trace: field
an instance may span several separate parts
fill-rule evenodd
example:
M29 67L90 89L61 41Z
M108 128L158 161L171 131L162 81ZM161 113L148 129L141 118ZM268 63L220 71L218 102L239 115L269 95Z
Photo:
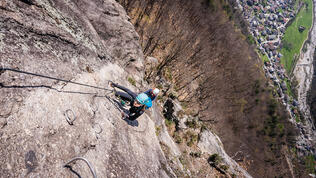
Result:
M297 58L300 52L302 46L305 40L307 39L309 31L312 25L313 11L313 7L312 0L303 0L304 4L303 5L292 24L287 28L283 38L282 41L283 47L281 50L281 52L283 56L281 59L281 64L285 66L284 67L289 74L294 66L295 58ZM298 28L302 26L306 28L303 32L299 32Z

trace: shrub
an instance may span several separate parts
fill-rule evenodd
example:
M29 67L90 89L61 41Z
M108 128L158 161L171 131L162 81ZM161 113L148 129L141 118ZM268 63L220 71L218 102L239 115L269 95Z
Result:
M227 169L228 171L229 166L225 165L220 165L220 167L221 169L226 171Z
M214 165L218 165L222 162L223 158L216 153L212 155L208 158L208 161L209 163Z
M254 38L250 35L247 36L247 41L251 44L255 44L255 42Z
M174 121L170 119L165 119L165 123L167 127L169 127L173 125L174 123Z
M163 85L162 84L158 84L157 87L157 88L161 90L162 88L163 90Z
M159 135L161 131L161 127L160 126L156 126L156 135L158 136Z
M203 130L208 130L207 126L203 124L202 124L200 133L201 132L205 131Z
M128 82L134 86L136 86L136 82L133 78L129 77L128 78Z
M185 135L185 137L187 141L186 143L188 144L186 145L190 147L193 146L194 143L198 141L198 135L197 135L192 132L188 131Z
M196 120L194 119L190 121L187 121L185 122L186 126L190 127L188 128L194 128L195 130L198 126L198 124Z
M173 137L175 141L177 144L181 144L183 141L180 135L176 132L175 133Z
M196 157L200 158L202 153L200 151L198 152L192 152L191 151L190 156L194 157L198 158Z
M257 98L255 100L256 106L258 104L260 100Z

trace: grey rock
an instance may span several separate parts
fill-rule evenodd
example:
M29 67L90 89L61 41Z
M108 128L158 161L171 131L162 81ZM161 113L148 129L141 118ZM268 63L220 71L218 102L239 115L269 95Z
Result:
M0 137L3 141L0 145L1 177L71 177L76 176L68 169L62 167L66 162L75 157L84 157L91 163L99 177L176 177L167 162L155 132L155 125L147 113L142 116L135 122L128 122L121 119L121 114L114 102L104 96L113 97L108 87L108 79L116 82L138 92L136 88L126 81L129 72L138 83L142 80L143 54L138 41L139 37L135 31L123 7L113 0L106 0L102 1L92 0L65 1L61 0L51 1L45 0L34 1L0 1L0 64L9 68L53 77L105 88L105 91L68 82L52 80L46 78L9 71L4 71L0 76L1 81L4 87L0 91L0 118L2 126ZM91 177L90 169L81 161L76 161L71 167L82 177ZM69 125L64 114L68 109L72 110L76 118L73 125Z
M198 143L198 147L200 148L202 152L205 152L211 155L214 154L218 154L222 159L223 157L223 162L227 165L229 165L229 167L228 171L232 174L238 175L236 176L239 177L247 177L247 178L251 177L245 170L236 163L233 159L229 157L225 151L224 151L222 142L221 141L218 136L211 132L211 131L206 130L201 133L200 139Z

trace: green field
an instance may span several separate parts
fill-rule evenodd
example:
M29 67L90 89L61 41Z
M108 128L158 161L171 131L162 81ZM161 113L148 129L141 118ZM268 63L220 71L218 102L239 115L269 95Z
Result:
M283 56L281 59L281 65L282 63L289 74L294 66L294 58L298 56L300 52L300 50L304 42L307 38L309 30L312 26L313 8L312 0L302 0L304 3L300 11L296 16L295 19L291 25L287 28L283 38L282 41L283 47L281 50L281 54L283 54ZM298 30L300 26L304 26L306 28L303 32L299 32L299 30ZM308 6L305 5L307 2Z

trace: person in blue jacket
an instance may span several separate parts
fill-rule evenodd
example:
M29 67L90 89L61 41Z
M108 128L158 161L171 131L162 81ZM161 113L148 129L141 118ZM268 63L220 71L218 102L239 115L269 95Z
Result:
M152 100L147 94L143 93L138 94L138 95L125 87L121 86L110 81L109 84L111 87L115 87L120 89L124 91L124 92L119 91L115 91L115 95L121 98L130 102L130 106L129 113L127 117L130 120L135 120L145 112L145 110L151 107L152 107ZM126 116L125 113L122 113L123 118L124 117Z
M153 88L155 89L150 89L144 92L147 96L151 98L151 99L153 102L158 95L159 93L160 92L158 88Z

